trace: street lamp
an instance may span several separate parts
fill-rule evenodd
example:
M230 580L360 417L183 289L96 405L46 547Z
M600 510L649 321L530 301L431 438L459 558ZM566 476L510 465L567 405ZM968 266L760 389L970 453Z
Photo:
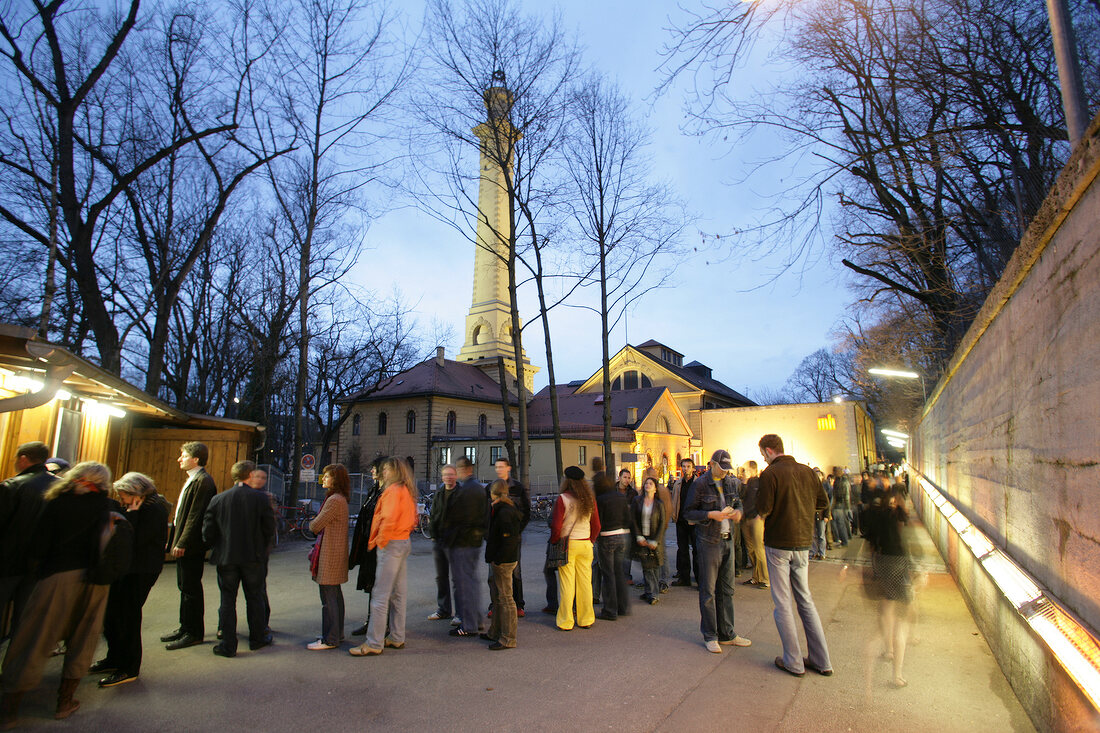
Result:
M1088 126L1089 116L1087 111L1075 38L1071 22L1067 0L1047 0L1048 16L1056 57L1062 99L1071 151L1081 141Z
M908 440L909 436L908 434L888 429L881 429L880 432L890 438L902 440Z
M925 401L927 400L927 395L923 375L916 372L912 371L876 367L868 369L868 373L879 376L907 379L920 379L922 390L922 394Z

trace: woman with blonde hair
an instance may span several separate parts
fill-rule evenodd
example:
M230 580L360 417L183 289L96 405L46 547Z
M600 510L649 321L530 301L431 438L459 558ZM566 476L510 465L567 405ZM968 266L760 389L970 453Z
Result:
M112 521L108 494L111 487L111 474L107 466L96 462L82 462L73 467L63 480L52 485L43 496L45 501L30 549L30 558L37 566L37 580L25 607L22 623L18 626L5 655L0 683L3 689L1 724L5 730L15 725L20 701L24 693L38 685L45 665L59 639L67 642L55 715L57 719L68 718L81 704L72 698L81 678L87 674L101 633L110 586L92 583L89 574L98 561L97 547L107 522Z
M559 600L555 624L560 630L567 631L574 629L574 622L582 628L589 628L595 621L592 590L591 570L593 555L593 542L600 532L600 522L594 494L584 477L583 470L576 466L569 466L565 471L560 493L551 515L551 543L556 545L563 537L568 539L567 563L558 568ZM576 604L576 615L574 618L574 600Z
M306 647L310 650L326 650L336 648L343 639L344 617L344 602L341 585L348 580L348 546L350 479L346 468L341 464L331 464L322 469L321 486L326 489L325 500L317 516L310 522L310 530L318 535L317 544L316 567L310 567L313 578L318 584L322 607L322 636Z
M509 495L509 485L507 481L498 479L490 485L491 501L489 526L486 539L485 558L490 567L492 616L489 632L480 636L491 643L488 648L493 651L516 647L518 609L512 593L512 574L519 559L522 528L522 516Z
M376 578L371 596L371 606L366 639L363 644L350 650L353 656L371 656L381 654L384 647L399 649L404 647L407 593L407 561L411 548L410 534L417 524L417 488L408 464L399 459L391 457L382 462L381 473L383 490L377 502L371 525L367 549L378 549Z

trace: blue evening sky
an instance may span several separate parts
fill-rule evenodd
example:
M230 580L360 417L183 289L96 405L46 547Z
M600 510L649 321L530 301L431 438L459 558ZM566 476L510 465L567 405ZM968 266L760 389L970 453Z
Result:
M781 164L751 171L775 144L762 134L743 146L682 132L684 93L678 88L653 101L651 92L660 80L658 51L668 39L669 14L680 19L674 3L639 0L555 0L550 3L527 2L533 10L560 7L566 26L576 30L585 49L585 61L605 73L636 99L653 132L654 176L669 180L694 216L683 234L688 254L676 264L671 280L632 305L626 327L620 325L611 335L612 354L628 340L635 345L653 338L712 368L714 377L742 392L780 386L806 355L832 342L831 335L853 297L839 261L829 252L818 252L810 264L797 267L771 282L777 262L732 255L756 243L755 239L723 236L721 249L693 252L703 234L725 234L753 225L769 203L760 195L793 174ZM373 221L366 236L366 249L356 274L368 285L374 272L393 276L423 327L434 319L452 327L453 339L444 345L449 359L457 354L471 297L474 245L460 233L411 208L401 208ZM558 382L587 378L600 367L599 317L589 311L569 308L550 315L556 373ZM534 364L545 367L541 327L537 322L524 329L526 353ZM745 85L766 84L770 69L762 63L743 70ZM533 288L521 295L521 316L526 324L537 312ZM401 5L412 27L420 23L412 1ZM536 391L547 383L545 369L535 377ZM471 150L470 168L478 164Z

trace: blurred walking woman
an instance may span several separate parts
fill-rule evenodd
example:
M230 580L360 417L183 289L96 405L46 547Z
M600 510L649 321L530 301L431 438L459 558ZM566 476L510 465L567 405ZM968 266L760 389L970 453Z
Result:
M326 490L325 500L320 511L310 524L310 530L318 535L317 542L319 546L315 568L311 567L314 580L318 583L322 609L322 636L306 648L312 650L324 650L336 648L343 639L344 617L344 602L341 585L348 580L348 544L350 481L346 468L341 464L330 464L323 469L321 484Z
M371 606L366 639L362 645L351 649L350 653L355 656L368 656L381 654L384 647L399 649L405 646L405 632L407 589L407 561L411 548L410 535L417 522L417 490L410 469L404 461L391 457L382 464L382 494L378 499L371 525L368 549L378 549L376 578L371 596Z
M137 679L142 661L142 642L141 631L143 606L162 569L167 538L168 505L165 499L159 495L151 478L141 473L128 472L113 485L126 518L134 528L134 544L130 568L126 574L110 586L104 629L107 645L107 657L91 666L92 672L112 672L98 682L100 687L114 687Z
M23 618L7 650L0 679L3 688L2 723L4 730L14 725L22 694L38 685L45 665L58 640L66 641L66 652L62 670L55 719L66 718L78 709L80 703L72 698L81 678L87 674L102 628L110 586L90 583L87 573L97 559L100 533L109 508L110 471L104 464L83 461L72 468L63 480L54 484L44 495L45 503L29 550L32 566L37 566L37 580L26 605Z
M564 537L568 537L568 561L558 569L559 602L555 623L560 630L573 630L574 624L587 628L594 624L595 616L593 605L591 571L593 555L593 542L600 532L600 522L593 492L579 467L571 466L566 469L559 496L554 506L551 518L551 543L557 543ZM576 603L576 616L574 620L574 599Z

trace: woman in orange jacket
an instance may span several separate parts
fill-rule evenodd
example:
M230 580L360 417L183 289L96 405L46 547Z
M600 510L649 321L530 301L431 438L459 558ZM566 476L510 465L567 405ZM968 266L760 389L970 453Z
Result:
M368 548L378 550L376 579L371 597L371 610L366 639L362 645L351 649L350 653L355 656L368 656L381 654L384 647L399 649L405 645L405 631L407 584L406 568L411 546L409 537L417 522L417 489L409 467L404 461L390 457L382 465L382 479L383 491L378 500L371 525ZM389 636L385 635L388 624Z

